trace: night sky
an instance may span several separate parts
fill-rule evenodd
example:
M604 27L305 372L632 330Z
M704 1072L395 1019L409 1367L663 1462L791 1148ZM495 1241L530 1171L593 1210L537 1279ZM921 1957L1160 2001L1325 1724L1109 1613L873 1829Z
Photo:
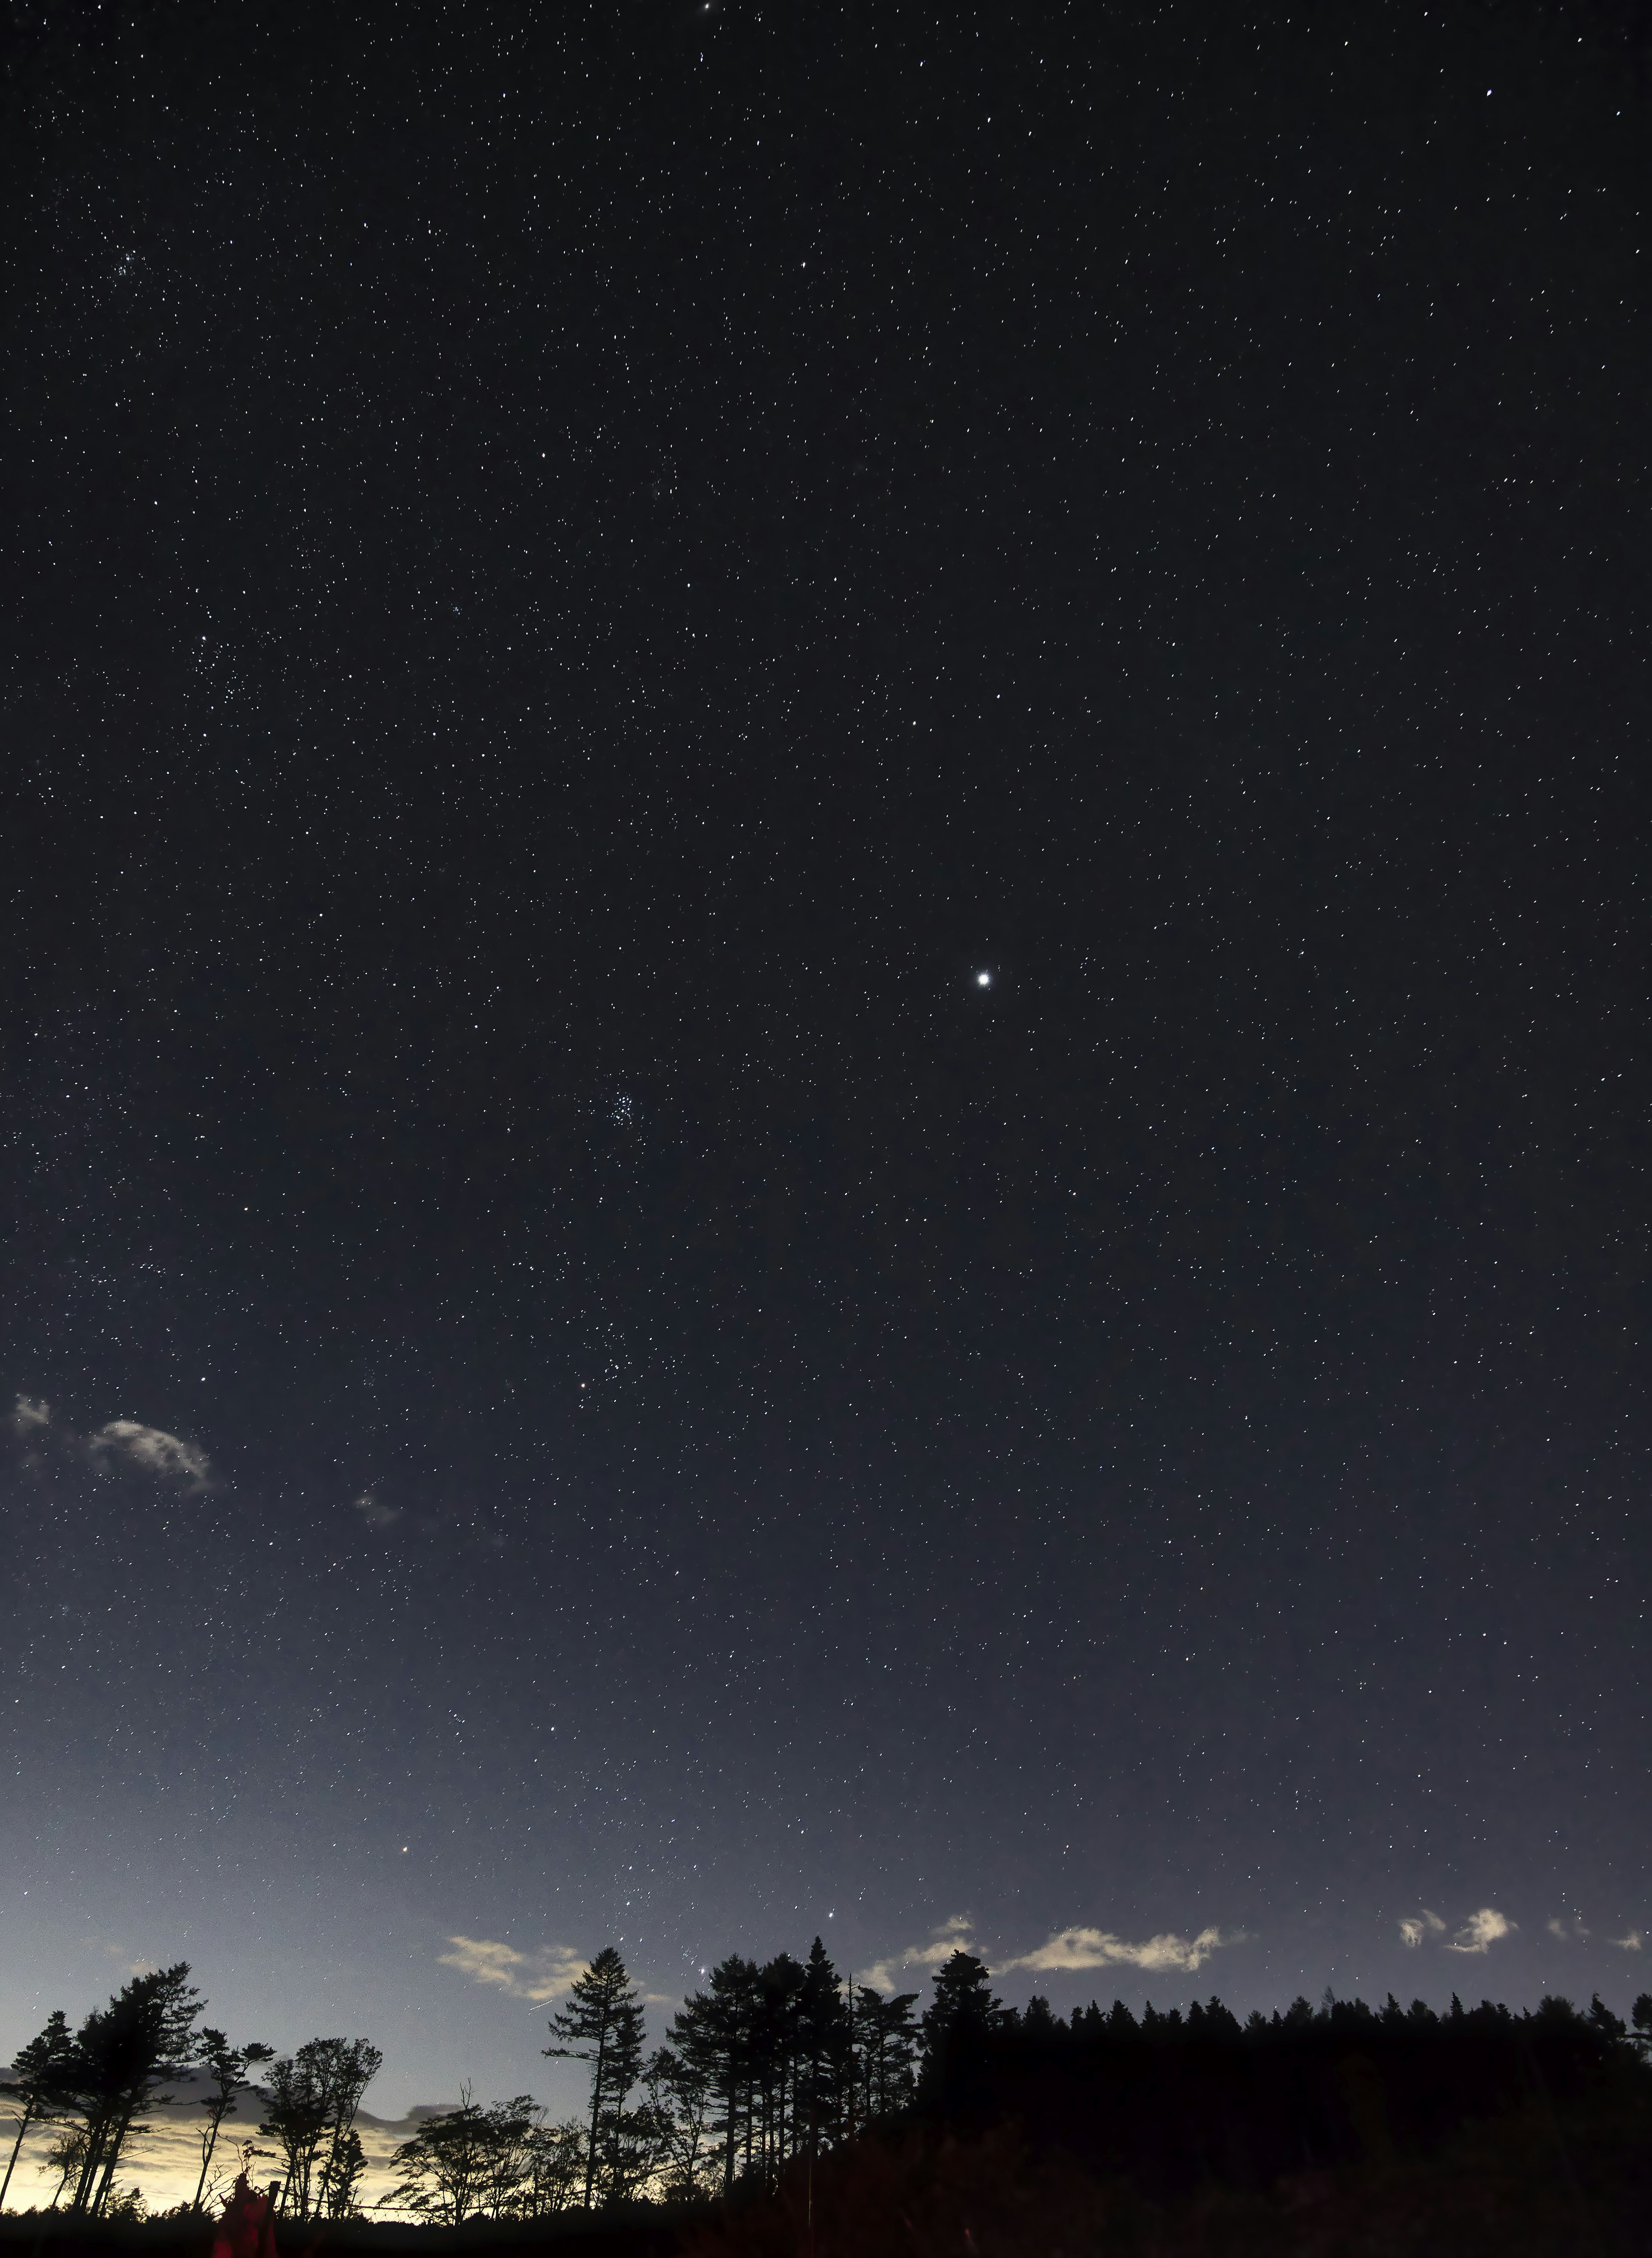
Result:
M665 2001L723 1954L808 1949L915 1990L929 1953L968 1935L1014 1998L1285 2005L1295 1992L1627 1999L1647 1985L1648 1237L1648 79L1628 8L1148 5L467 5L14 8L4 35L0 1381L4 1385L0 2049L180 1956L240 2037L360 2032L386 2049L368 2105L565 2088L540 2055L549 1996L605 1942Z

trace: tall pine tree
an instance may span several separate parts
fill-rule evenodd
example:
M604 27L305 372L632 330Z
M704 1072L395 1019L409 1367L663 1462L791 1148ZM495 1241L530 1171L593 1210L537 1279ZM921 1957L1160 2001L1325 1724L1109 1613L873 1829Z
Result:
M542 2050L547 2056L581 2060L591 2065L592 2093L585 2194L585 2209L592 2208L599 2165L605 2166L605 2187L617 2188L624 2169L621 2154L625 2135L625 2102L642 2073L644 2032L642 2009L616 1948L602 1949L571 1989L568 2006L554 2014L549 2026L556 2043Z
M935 1997L922 2017L923 2089L932 2097L950 2089L980 2056L985 2040L1004 2028L1009 2017L1001 2001L992 1994L990 1972L978 1957L959 1948L941 1966L935 1978Z

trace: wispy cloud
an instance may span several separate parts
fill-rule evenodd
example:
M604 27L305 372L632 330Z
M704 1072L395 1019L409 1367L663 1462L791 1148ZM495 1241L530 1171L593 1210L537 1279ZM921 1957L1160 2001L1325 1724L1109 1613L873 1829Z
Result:
M1516 1926L1500 1912L1489 1907L1483 1907L1472 1914L1449 1942L1446 1949L1462 1954L1479 1955L1487 1952L1492 1943L1513 1933Z
M393 1526L401 1518L402 1509L381 1501L371 1492L365 1492L353 1501L353 1509L360 1515L367 1526L377 1530L384 1530Z
M926 1944L911 1946L892 1954L860 1973L857 1980L879 1992L888 1992L895 1987L902 1968L936 1968L949 1959L956 1949L968 1949L974 1924L967 1916L952 1916L933 1931Z
M114 1452L163 1479L181 1479L202 1487L210 1477L210 1461L198 1445L167 1431L129 1419L109 1421L88 1439L88 1447L95 1457Z
M10 1422L15 1432L21 1437L26 1438L50 1425L52 1417L50 1406L45 1400L32 1398L20 1394L17 1397Z
M1132 1942L1110 1933L1087 1927L1074 1927L1057 1933L1033 1951L998 1963L993 1973L1080 1971L1110 1966L1130 1966L1146 1970L1197 1971L1220 1947L1240 1941L1209 1926L1192 1938L1171 1932L1160 1932L1140 1942Z
M1579 1920L1567 1921L1561 1918L1550 1918L1545 1925L1549 1932L1558 1939L1564 1941L1587 1941L1591 1934Z
M1147 1970L1195 1971L1221 1947L1244 1941L1238 1933L1224 1934L1212 1926L1192 1936L1163 1931L1138 1942L1095 1928L1074 1926L1052 1935L1032 1950L993 1963L992 1974L1077 1972L1110 1966L1127 1966ZM892 1954L865 1970L860 1979L878 1991L891 1989L903 1970L939 1968L957 1949L971 1949L972 1922L961 1915L953 1917L932 1932L930 1941Z
M1606 1941L1615 1948L1628 1951L1640 1952L1643 1948L1643 1938L1641 1931L1634 1930L1619 1939Z
M528 1954L500 1942L454 1935L448 1940L451 1949L437 1956L441 1964L455 1968L478 1984L496 1987L509 1996L542 2004L564 1994L588 1964L586 1957L565 1947L542 1946Z
M1398 1926L1402 1943L1412 1948L1419 1947L1428 1936L1443 1934L1447 1924L1435 1914L1424 1907L1419 1914L1401 1920Z

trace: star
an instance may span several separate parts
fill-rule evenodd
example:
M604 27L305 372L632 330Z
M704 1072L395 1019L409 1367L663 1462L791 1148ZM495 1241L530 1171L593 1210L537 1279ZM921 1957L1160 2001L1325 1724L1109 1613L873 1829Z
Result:
M975 976L975 984L979 987L984 989L991 986L992 974L987 970L981 970Z

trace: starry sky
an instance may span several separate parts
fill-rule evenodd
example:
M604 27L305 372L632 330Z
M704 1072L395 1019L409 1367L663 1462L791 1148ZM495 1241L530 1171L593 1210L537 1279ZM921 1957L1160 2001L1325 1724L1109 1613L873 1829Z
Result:
M726 1952L808 1948L905 1989L963 1937L1024 1997L1281 2005L1298 1991L1507 1997L1646 1989L1647 1175L1648 78L1628 8L1195 5L464 7L16 9L4 39L4 990L0 993L0 1381L4 1389L0 2046L179 1956L241 2037L361 2032L387 2054L369 2106L561 2087L542 2020L582 1956L613 1940L657 2003Z

